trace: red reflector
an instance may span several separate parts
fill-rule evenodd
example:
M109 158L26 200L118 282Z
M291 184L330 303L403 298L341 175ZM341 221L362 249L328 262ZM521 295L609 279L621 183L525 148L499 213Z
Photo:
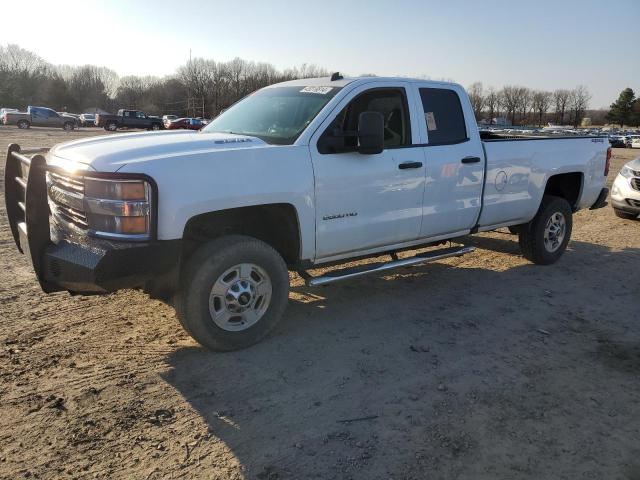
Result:
M605 166L604 173L605 178L608 175L610 167L610 161L612 154L612 149L610 146L607 150Z

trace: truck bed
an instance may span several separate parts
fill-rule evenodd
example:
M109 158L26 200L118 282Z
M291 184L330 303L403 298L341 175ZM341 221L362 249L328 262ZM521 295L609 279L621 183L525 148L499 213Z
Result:
M478 224L481 231L503 224L526 223L534 217L540 204L547 180L551 176L566 173L582 175L582 188L578 195L577 204L573 205L575 210L590 207L597 199L600 192L607 151L609 145L606 137L541 135L531 136L504 136L493 134L488 138L483 138L482 143L486 159L486 180L483 198L483 206Z

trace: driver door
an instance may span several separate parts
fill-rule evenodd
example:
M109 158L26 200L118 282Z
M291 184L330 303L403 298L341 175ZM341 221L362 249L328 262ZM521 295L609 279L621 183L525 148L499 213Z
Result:
M359 88L339 104L312 137L310 146L315 178L316 222L316 261L327 260L357 252L363 252L416 240L420 234L425 176L423 149L412 147L418 140L418 132L411 129L416 114L411 90L406 82L374 82ZM369 155L358 153L357 140L353 135L344 137L345 145L336 151L329 147L326 139L340 132L356 132L359 114L364 111L379 111L385 119L385 146L383 152Z

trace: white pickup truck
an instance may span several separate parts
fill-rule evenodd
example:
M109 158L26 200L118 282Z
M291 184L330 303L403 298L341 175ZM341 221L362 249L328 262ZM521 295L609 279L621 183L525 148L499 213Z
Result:
M66 290L74 294L104 293L124 288L142 288L152 296L172 302L185 329L202 345L218 351L245 347L264 337L282 317L288 300L289 270L297 271L312 286L467 253L474 249L459 245L399 259L398 252L504 226L518 233L523 256L537 264L552 264L562 255L571 236L573 211L606 206L606 180L610 154L606 137L504 138L479 132L465 90L457 84L400 78L343 78L336 73L330 78L305 79L268 86L239 101L199 132L180 131L137 133L88 138L61 144L48 151L9 146L5 174L6 205L11 228L19 250L28 253L42 288L47 292ZM309 276L308 269L388 253L390 260L350 269L335 269L321 276Z

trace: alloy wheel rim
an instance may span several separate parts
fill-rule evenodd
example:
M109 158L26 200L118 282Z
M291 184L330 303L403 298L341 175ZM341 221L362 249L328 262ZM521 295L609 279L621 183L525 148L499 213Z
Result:
M236 332L245 330L256 324L265 314L270 304L272 296L272 282L265 270L256 264L248 263L242 263L227 269L216 281L212 287L209 297L209 313L214 323L223 330Z
M548 252L553 253L559 249L565 237L566 231L566 221L564 215L559 212L555 212L547 221L544 232L544 242L545 248Z

